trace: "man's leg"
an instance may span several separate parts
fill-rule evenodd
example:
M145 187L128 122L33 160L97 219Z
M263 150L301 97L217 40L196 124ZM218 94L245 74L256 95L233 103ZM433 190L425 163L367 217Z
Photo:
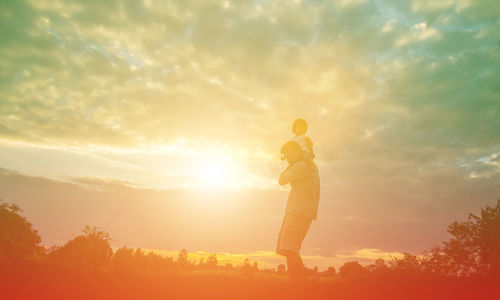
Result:
M305 278L303 262L299 254L302 242L308 230L311 223L311 220L292 215L286 214L281 227L278 239L277 249L276 253L287 257L287 267L291 281L299 281Z
M303 262L299 254L299 253L291 251L287 253L287 266L290 278L293 281L300 281L304 279L304 269Z

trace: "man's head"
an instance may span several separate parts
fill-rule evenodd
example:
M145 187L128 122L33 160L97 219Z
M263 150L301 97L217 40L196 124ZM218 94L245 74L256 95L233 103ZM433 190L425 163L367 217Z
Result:
M295 120L292 127L292 131L298 136L303 135L307 132L307 127L308 127L307 123L304 119L300 119L300 118Z
M293 141L287 141L281 148L281 150L282 160L286 159L288 163L292 164L303 159L303 151L300 145L297 143Z

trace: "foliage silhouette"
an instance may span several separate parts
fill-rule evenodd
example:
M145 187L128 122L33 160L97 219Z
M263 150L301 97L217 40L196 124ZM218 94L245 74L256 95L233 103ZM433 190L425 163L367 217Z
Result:
M218 260L216 256L216 254L210 254L206 260L201 259L200 262L199 267L205 269L210 270L214 270L217 268L218 264Z
M326 270L322 272L320 272L320 275L322 275L326 277L332 277L336 275L336 271L335 267L331 267L333 266L329 267L328 266L327 270Z
M17 205L13 204L2 203L0 198L0 259L23 259L41 257L44 253L44 249L40 246L41 240L37 230L33 229L32 224L24 217L19 214L22 210Z
M358 279L364 277L365 274L366 276L367 271L363 266L356 261L351 261L353 262L347 262L342 265L339 269L339 276L343 279Z
M138 248L134 250L126 247L122 247L117 250L113 256L110 263L110 269L120 272L133 273L137 273L147 275L163 274L173 270L174 260L170 257L165 257L151 252L145 253L142 249Z
M49 258L54 262L66 265L89 268L105 268L111 260L113 252L109 242L111 239L108 233L96 227L91 227L86 225L82 231L83 235L78 236L71 240L61 247L53 247L49 253Z
M443 251L447 257L452 261L449 263L455 266L453 273L469 275L475 273L500 275L500 198L497 202L496 207L487 206L481 210L480 217L470 213L468 221L460 222L454 221L448 228L448 232L454 237L444 244Z

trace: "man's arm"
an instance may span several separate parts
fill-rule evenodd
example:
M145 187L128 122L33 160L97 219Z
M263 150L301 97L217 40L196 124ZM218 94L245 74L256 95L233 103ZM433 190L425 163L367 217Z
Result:
M279 183L280 185L284 185L290 182L306 177L310 175L310 170L308 166L305 162L301 161L289 166L280 174Z
M288 183L287 179L286 178L285 173L291 168L292 164L289 164L286 169L281 172L279 179L279 183L280 185L284 185Z

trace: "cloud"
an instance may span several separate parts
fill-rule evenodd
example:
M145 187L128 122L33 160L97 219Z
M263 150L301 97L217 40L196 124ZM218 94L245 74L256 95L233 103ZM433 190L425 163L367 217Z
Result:
M127 191L127 187L131 187L137 189L142 188L133 183L128 181L123 181L114 179L83 177L73 179L73 183L74 182L87 188L97 190L112 191L120 193L124 193Z
M382 258L386 260L390 260L391 258L400 257L402 256L402 253L398 252L386 252L382 251L379 249L359 249L354 252L355 253L349 254L339 254L338 257L354 259L375 260L379 258Z
M430 38L437 38L441 37L439 31L434 28L428 28L426 23L420 23L414 25L410 34L405 35L401 37L397 40L395 42L395 46L404 46L412 42L413 41L422 41L426 40Z
M497 96L493 84L497 69L481 65L495 58L493 31L479 41L472 42L478 30L474 24L466 26L462 14L448 12L451 23L447 25L444 20L426 19L425 11L416 7L427 7L432 2L414 1L411 9L382 1L374 3L357 1L351 5L320 4L307 2L279 5L271 1L259 5L240 3L227 6L194 2L164 3L152 1L147 4L129 2L89 3L37 1L12 3L5 8L5 22L22 25L3 30L10 42L1 47L5 84L0 92L3 97L1 131L3 137L41 142L58 142L83 145L90 143L133 147L139 144L168 144L180 136L195 140L213 140L238 147L262 148L271 152L277 144L266 142L282 135L290 120L299 113L316 122L316 132L321 133L327 128L343 128L336 136L318 135L323 144L340 143L349 144L368 122L382 121L388 115L380 115L374 104L375 99L384 106L412 109L416 97L432 102L432 113L422 112L424 118L433 117L443 103L456 101L457 90L452 88L457 81L465 88L461 97L485 103L484 109L494 109L490 100ZM449 113L454 113L456 121L468 127L470 118L481 114L468 114L454 106ZM413 46L419 59L391 47L391 44ZM442 9L460 4L464 14L484 4L461 4L450 1ZM463 78L454 69L463 69L480 71L479 76ZM483 35L494 24L480 24ZM486 127L496 131L498 124L493 119ZM269 124L265 134L259 132L261 123ZM400 69L390 67L396 60L404 67ZM395 14L397 18L385 19L385 14ZM434 129L444 124L429 124ZM452 67L448 57L456 59ZM441 82L431 87L429 82Z

